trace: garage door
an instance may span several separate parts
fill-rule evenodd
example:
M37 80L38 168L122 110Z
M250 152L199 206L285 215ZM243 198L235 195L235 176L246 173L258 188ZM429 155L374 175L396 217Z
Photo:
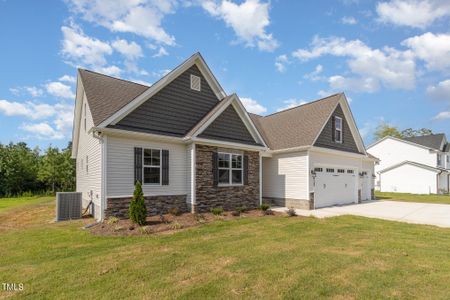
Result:
M315 181L314 196L315 204L315 208L354 203L357 201L357 178L355 170L342 167L343 168L331 167L316 167L315 172L316 176Z

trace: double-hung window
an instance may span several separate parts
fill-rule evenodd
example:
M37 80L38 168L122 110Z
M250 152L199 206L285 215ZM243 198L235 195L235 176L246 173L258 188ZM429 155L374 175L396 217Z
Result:
M218 153L218 181L219 185L239 185L243 184L243 155L238 154L226 153Z
M144 184L152 184L157 185L161 184L161 149L143 149L143 180Z
M336 123L334 124L335 130L335 142L340 143L342 143L342 127L343 129L342 122L342 118L336 116L334 122Z

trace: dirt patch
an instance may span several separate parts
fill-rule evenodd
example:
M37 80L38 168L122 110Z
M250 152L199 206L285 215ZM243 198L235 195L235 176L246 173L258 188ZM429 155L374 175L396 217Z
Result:
M230 211L218 216L208 213L199 214L185 213L178 216L167 214L160 216L147 217L145 226L139 226L134 224L128 219L124 219L122 220L111 218L94 227L90 228L90 232L95 235L120 236L128 236L152 234L163 234L171 233L208 223L221 220L223 221L242 218L271 217L285 215L285 213L273 212L273 215L263 215L262 211L258 210L250 210L235 217Z

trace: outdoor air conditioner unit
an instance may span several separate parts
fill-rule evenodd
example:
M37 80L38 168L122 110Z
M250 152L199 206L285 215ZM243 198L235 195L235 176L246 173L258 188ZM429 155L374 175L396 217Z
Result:
M58 192L56 195L56 221L61 221L75 219L80 219L82 216L82 193L76 192Z

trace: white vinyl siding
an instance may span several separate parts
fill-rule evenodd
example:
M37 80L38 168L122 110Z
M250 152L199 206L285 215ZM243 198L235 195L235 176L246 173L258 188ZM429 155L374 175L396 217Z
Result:
M308 178L308 157L306 152L294 152L296 153L279 154L269 158L263 158L263 191L262 193L263 197L280 198L285 198L306 200L309 199L309 195L307 183Z
M417 194L433 194L437 192L437 173L433 171L412 165L406 164L382 173L381 176L381 191L386 192L412 193Z
M86 95L83 95L82 100L83 102L81 106L83 110L81 115L83 120L86 115L86 124L87 130L85 131L83 127L80 127L79 134L79 138L77 154L76 173L76 192L82 192L83 206L87 205L91 199L90 195L90 191L92 191L92 199L95 205L95 217L99 220L101 212L101 198L102 200L101 187L102 177L101 170L102 153L101 151L102 145L100 140L92 136L92 134L88 134L89 129L94 126L89 106L86 100Z
M145 140L139 140L135 138L128 138L112 136L108 136L107 151L107 166L106 170L107 178L107 197L129 196L133 195L134 187L134 147L140 147L150 149L165 149L169 150L169 185L143 185L143 189L144 195L182 195L188 193L188 187L186 178L187 170L187 162L186 155L187 149L185 145Z

